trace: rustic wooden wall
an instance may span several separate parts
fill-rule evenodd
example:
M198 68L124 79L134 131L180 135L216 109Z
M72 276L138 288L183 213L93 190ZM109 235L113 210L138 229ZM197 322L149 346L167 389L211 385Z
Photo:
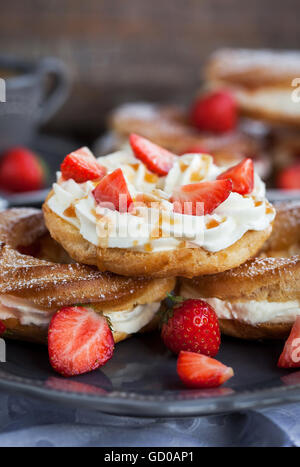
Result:
M197 86L200 66L211 51L222 46L297 48L299 43L300 0L294 0L44 0L2 1L0 20L0 52L9 52L32 57L44 55L55 55L61 57L71 68L74 79L73 93L68 103L52 123L52 127L94 134L101 128L106 110L126 99L179 100L190 98Z

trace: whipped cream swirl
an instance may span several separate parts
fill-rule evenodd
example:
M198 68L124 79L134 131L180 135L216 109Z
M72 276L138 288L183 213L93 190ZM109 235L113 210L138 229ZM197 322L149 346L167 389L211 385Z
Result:
M145 204L136 203L134 211L120 212L96 204L93 194L95 183L90 181L80 184L71 179L64 182L58 172L58 182L53 185L53 195L48 201L49 208L59 216L77 228L85 239L96 246L114 248L125 248L149 253L186 247L201 247L211 252L216 252L226 248L238 241L249 230L262 231L270 227L276 213L265 197L265 185L256 173L254 179L254 188L252 193L244 196L234 192L210 214L198 216L174 212L170 198L174 189L179 186L203 181L214 180L225 169L215 165L211 156L204 154L188 154L175 158L174 164L166 177L160 177L150 172L142 162L135 157L131 150L127 149L99 158L99 162L106 167L109 174L117 168L121 168L127 182L129 191L134 201L142 199Z

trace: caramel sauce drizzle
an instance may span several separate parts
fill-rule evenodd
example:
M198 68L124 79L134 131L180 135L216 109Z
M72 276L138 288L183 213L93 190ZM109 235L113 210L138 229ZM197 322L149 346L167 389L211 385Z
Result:
M199 182L203 180L203 176L198 172L193 172L191 175L191 181L194 182Z
M149 172L146 172L144 177L144 181L148 183L156 183L158 178L158 176Z
M187 164L182 161L181 162L180 160L179 165L181 172L185 172L185 170L189 167L188 164Z
M212 219L208 221L206 225L207 230L208 229L211 229L219 226L220 224L220 222L215 219Z
M76 213L74 205L71 204L69 207L64 210L63 214L67 217L71 217L75 218L76 217Z
M138 170L139 166L139 164L137 163L133 163L135 164L129 164L130 167L136 171Z

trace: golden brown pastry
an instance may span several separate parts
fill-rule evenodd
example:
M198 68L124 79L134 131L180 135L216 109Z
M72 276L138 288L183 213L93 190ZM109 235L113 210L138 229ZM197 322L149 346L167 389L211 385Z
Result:
M293 92L297 93L298 82L294 80L300 76L300 55L298 51L281 50L227 49L222 49L216 51L211 57L207 64L205 73L207 86L211 88L229 88L236 98L243 115L271 123L282 124L298 127L300 126L300 108L297 99Z
M276 215L271 236L269 238L265 243L260 253L260 256L281 257L289 257L293 255L300 254L300 201L292 201L290 202L278 202L274 204L276 211Z
M288 334L297 316L300 312L300 255L289 258L255 258L238 267L220 274L181 280L180 295L187 298L202 298L212 305L218 316L222 332L229 335L245 339L274 338L283 338Z
M262 141L238 129L232 132L220 134L201 132L192 126L189 122L187 112L179 107L138 102L125 104L113 110L108 121L110 131L105 140L110 145L104 144L103 148L105 152L119 149L126 143L130 133L137 133L164 147L177 154L182 154L198 148L213 155L216 164L226 166L234 165L245 157L252 157L258 172L263 178L268 175L269 167L264 151Z
M94 164L100 164L107 174L97 180L78 179L76 173L62 172L45 201L43 208L46 225L52 237L59 242L74 260L86 264L97 266L100 270L128 276L167 277L180 275L188 278L202 274L214 274L239 265L257 253L271 233L275 211L266 198L264 184L254 170L251 158L242 162L244 169L240 166L231 168L229 176L226 168L217 166L210 155L201 153L187 154L180 157L167 152L163 148L153 145L159 156L152 159L151 151L148 159L147 151L140 156L128 148L98 159L92 159L93 155L88 155ZM171 159L171 164L159 176L155 165L161 157L164 162L166 152ZM124 210L109 201L119 199L121 182L122 196L130 199ZM144 149L153 143L137 135L132 136L143 144ZM79 150L71 155L81 162ZM196 206L204 209L197 214ZM235 179L234 185L230 177Z
M52 315L58 308L80 304L93 308L97 312L102 313L109 318L111 323L115 342L119 342L133 333L152 328L157 322L157 313L161 300L174 288L174 279L170 278L162 279L153 279L120 277L109 273L101 273L97 269L76 263L72 264L61 264L21 253L15 248L26 247L35 250L34 246L45 234L45 228L41 212L37 210L16 209L0 212L0 319L5 325L7 329L7 336L17 338L36 341L44 341L47 335L47 328ZM61 250L60 246L53 241L52 247ZM50 257L60 256L51 251Z
M180 275L186 277L193 277L199 274L214 274L237 266L256 254L270 235L272 229L272 225L261 231L248 231L237 241L232 245L220 251L212 253L200 247L189 247L185 246L171 250L147 253L117 248L105 248L97 247L85 239L76 228L49 209L46 202L43 207L46 224L53 238L62 245L73 259L81 263L97 266L100 271L108 271L127 276L143 276L160 278Z

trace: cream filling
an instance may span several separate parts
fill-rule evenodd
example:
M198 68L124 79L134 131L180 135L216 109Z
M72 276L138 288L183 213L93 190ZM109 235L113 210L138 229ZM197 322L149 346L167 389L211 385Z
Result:
M122 213L105 207L97 206L92 193L95 185L91 182L79 184L73 180L61 181L53 185L54 194L48 201L49 208L59 216L77 228L83 237L95 246L130 249L149 253L174 249L184 246L202 247L208 251L216 252L226 248L235 243L249 230L261 231L270 227L275 215L275 210L270 208L265 197L265 185L255 173L254 191L247 197L234 192L210 214L203 216L175 213L172 204L169 200L174 188L182 185L208 180L214 180L223 169L216 166L210 156L203 154L188 154L176 158L172 168L167 176L159 178L148 173L144 165L128 151L118 151L117 153L101 158L100 162L107 167L109 172L120 166L127 181L130 192L134 199L141 194L151 195L152 205L137 208L135 213L126 212ZM74 216L67 211L71 206Z
M253 325L269 322L273 323L290 322L294 322L297 316L300 315L300 302L296 300L281 302L256 301L254 300L242 302L234 302L224 301L217 298L203 298L189 288L188 289L182 288L181 295L185 298L201 298L213 307L219 319L233 319Z
M249 91L242 89L234 89L234 92L241 106L253 110L258 109L264 113L266 112L282 114L292 117L300 116L300 107L299 102L292 99L292 93L295 88L291 87L290 89L282 88L270 88L267 87Z
M51 317L54 312L51 310L44 309L37 306L28 301L15 296L7 295L0 295L0 320L4 320L12 318L18 319L21 325L35 325L41 327L47 327L51 319Z
M123 332L129 334L135 333L151 322L158 310L160 306L160 302L154 302L150 304L140 305L131 310L127 310L108 312L103 312L104 315L109 318L112 326L113 331L119 332Z
M26 300L16 297L8 295L0 295L0 320L4 320L12 318L18 319L21 325L34 325L40 327L46 327L49 325L51 318L55 311L40 308ZM149 323L150 323L160 306L160 302L154 302L150 304L139 305L130 310L124 310L108 312L108 311L103 312L104 315L109 318L113 331L129 334L137 332ZM93 308L89 303L86 307Z

